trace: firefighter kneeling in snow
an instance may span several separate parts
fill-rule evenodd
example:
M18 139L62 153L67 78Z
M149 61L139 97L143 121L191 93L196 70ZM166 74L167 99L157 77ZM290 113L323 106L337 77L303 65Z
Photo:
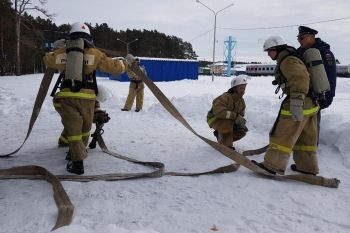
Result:
M231 88L226 92L214 99L211 110L207 113L207 120L209 127L215 129L214 134L216 136L219 143L232 148L232 149L236 149L233 146L233 142L239 140L245 136L248 130L246 126L246 121L244 118L246 105L243 96L245 93L247 82L247 76L243 75L239 75L231 81Z
M311 97L309 93L310 89L310 77L307 68L301 59L297 57L295 48L288 46L283 38L279 36L272 36L265 41L263 48L271 59L277 61L274 84L278 85L276 92L281 88L286 97L281 104L279 115L270 133L269 146L262 163L258 163L253 160L252 162L271 173L275 174L277 173L283 175L287 167L290 155L293 151L293 158L296 163L291 165L292 170L314 175L319 173L316 151L317 151L317 114L319 107Z
M70 160L68 161L67 168L68 173L83 174L84 170L83 160L87 157L86 147L88 142L93 120L97 90L95 70L99 70L111 73L114 75L119 75L128 70L128 64L132 64L133 56L127 56L127 60L113 60L94 47L88 26L83 23L74 23L71 28L68 41L66 39L66 46L47 54L44 58L44 62L48 67L59 70L64 75L60 90L55 97L59 100L61 107L61 113L62 121L69 145Z

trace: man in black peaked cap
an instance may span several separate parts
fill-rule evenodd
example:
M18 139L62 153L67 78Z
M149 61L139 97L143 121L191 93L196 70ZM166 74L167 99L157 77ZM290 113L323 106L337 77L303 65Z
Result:
M328 79L330 86L330 90L325 93L325 99L318 102L322 110L330 106L332 102L335 95L336 83L336 61L334 56L330 49L330 45L320 39L315 37L318 33L318 31L314 29L304 26L299 26L298 30L299 30L297 37L300 46L297 51L301 57L307 49L311 48L315 48L319 50L321 55L324 67L327 74ZM319 135L321 116L321 111L318 112L318 117L317 121L318 125L318 133Z
M304 35L308 34L315 35L319 32L318 31L314 29L304 26L299 26L298 31L299 29L299 32L298 37Z
M335 95L336 81L336 63L335 58L333 54L330 49L330 45L320 39L315 37L318 33L318 31L314 29L304 26L299 26L298 30L299 30L297 37L300 46L297 50L301 57L307 49L311 48L315 48L319 50L321 55L330 85L330 91L326 92L326 100L319 103L322 110L323 109L329 107L331 104Z

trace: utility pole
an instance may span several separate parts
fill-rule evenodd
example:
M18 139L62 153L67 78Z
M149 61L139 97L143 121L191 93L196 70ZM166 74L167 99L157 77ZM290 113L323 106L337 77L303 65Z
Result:
M138 38L135 39L135 40L128 42L126 42L122 40L119 38L117 38L117 40L125 44L126 46L126 54L129 54L130 48L130 44L134 43L134 42L138 41Z
M213 48L213 60L211 72L212 74L212 81L214 81L214 74L215 58L215 51L216 35L216 21L218 13L219 13L224 10L234 5L233 3L232 3L225 7L220 10L216 11L210 8L199 0L196 0L197 3L199 3L211 11L214 15L214 31Z

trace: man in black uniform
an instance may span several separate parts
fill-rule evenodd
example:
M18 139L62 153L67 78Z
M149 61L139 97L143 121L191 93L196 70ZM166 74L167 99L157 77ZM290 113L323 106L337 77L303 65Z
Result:
M304 26L299 26L298 30L299 30L297 37L300 46L297 51L301 57L308 48L314 48L318 49L321 55L324 67L327 74L328 79L330 86L330 90L325 93L325 99L319 99L318 101L321 109L324 109L330 106L332 102L335 95L336 83L336 61L334 56L330 49L330 45L320 39L315 37L318 32L317 30ZM319 133L320 129L321 113L319 110L317 119L318 131L318 135Z

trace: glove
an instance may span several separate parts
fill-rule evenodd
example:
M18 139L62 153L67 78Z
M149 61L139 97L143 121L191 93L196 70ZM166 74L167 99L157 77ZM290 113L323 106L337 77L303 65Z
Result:
M131 67L134 61L135 61L135 57L131 54L127 54L125 58L125 59L127 62L129 67Z
M98 123L102 124L107 123L110 119L110 118L107 112L102 110L97 110L94 112L93 123Z
M248 131L248 128L246 126L246 120L240 115L238 115L235 120L234 129L238 135L243 137L244 136L245 136Z
M248 131L248 128L244 125L234 125L234 130L237 135L237 136L244 137Z
M243 126L244 125L245 127L246 121L241 115L237 114L237 118L236 116L234 123L237 125Z
M290 111L292 115L293 120L296 121L302 121L303 119L303 100L299 99L291 99L290 102Z

